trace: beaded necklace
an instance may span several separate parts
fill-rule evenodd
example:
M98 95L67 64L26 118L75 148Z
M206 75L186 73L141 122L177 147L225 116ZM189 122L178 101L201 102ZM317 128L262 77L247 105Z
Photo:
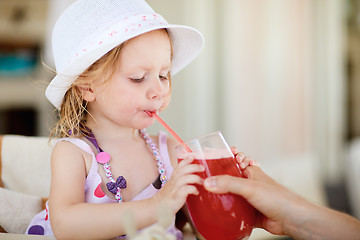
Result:
M119 176L115 181L112 174L111 169L109 162L111 157L109 153L103 151L99 146L95 137L90 128L86 128L87 133L83 132L83 135L95 146L98 151L96 158L97 162L103 165L104 170L109 181L106 185L108 190L115 195L115 198L117 202L121 203L122 201L121 189L127 188L127 184L125 179L123 176ZM158 171L160 175L161 186L162 188L167 181L166 174L163 162L162 161L161 156L157 147L152 141L148 134L146 133L145 129L141 129L139 132L141 136L145 141L148 145L152 152L155 158L156 163L158 167Z

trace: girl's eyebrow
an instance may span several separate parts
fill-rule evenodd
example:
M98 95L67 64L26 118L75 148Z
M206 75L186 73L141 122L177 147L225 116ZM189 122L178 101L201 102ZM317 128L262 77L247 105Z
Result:
M121 70L121 72L126 73L128 73L136 71L143 70L147 71L147 70L152 67L147 66L143 66L139 65L140 66L134 66L128 67L124 69ZM170 71L172 65L171 62L165 64L160 67L160 70L168 70Z

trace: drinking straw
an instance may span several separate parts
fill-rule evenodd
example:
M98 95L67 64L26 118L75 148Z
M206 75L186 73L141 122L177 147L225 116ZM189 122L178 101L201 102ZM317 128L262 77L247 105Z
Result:
M153 117L170 133L180 144L184 145L185 149L189 152L193 152L191 150L177 134L161 119L156 113L148 111L144 111L151 117Z

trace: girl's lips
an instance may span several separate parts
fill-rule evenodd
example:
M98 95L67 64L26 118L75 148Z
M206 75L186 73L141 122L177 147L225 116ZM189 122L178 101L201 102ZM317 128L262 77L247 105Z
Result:
M152 117L154 112L153 111L145 110L143 111L150 117Z

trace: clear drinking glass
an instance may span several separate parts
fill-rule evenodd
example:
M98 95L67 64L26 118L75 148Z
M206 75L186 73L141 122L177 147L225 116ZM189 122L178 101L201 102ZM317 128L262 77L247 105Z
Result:
M189 195L186 202L192 220L200 234L207 240L215 240L224 239L228 240L243 239L248 239L252 231L255 221L255 210L243 197L233 194L216 194L208 192L202 185L196 185L200 195ZM205 167L205 171L197 174L204 179L211 176L221 175L226 174L239 177L244 177L229 147L220 131L219 131L186 142L176 147L177 157L179 162L188 156L194 156L194 163L200 164Z

